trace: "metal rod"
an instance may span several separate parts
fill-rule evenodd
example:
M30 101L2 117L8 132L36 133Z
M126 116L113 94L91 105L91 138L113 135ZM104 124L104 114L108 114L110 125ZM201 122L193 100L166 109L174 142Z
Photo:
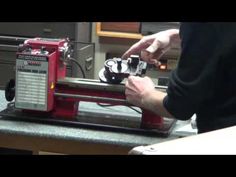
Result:
M103 83L99 80L90 79L74 78L70 77L66 77L66 78L59 80L58 80L57 84L71 86L81 88L85 88L98 90L110 91L125 92L125 87L124 83L117 84L113 84ZM157 85L156 84L155 89L162 90L166 90L167 88L167 86L161 86Z
M128 105L131 105L126 101L128 100L122 99L111 98L107 98L94 96L78 95L76 94L58 93L54 93L55 96L58 96L70 98L77 98L86 99L98 101L107 101L115 103L120 103Z
M6 36L0 36L0 40L4 40L13 41L24 41L28 39L29 39L31 38L20 37Z

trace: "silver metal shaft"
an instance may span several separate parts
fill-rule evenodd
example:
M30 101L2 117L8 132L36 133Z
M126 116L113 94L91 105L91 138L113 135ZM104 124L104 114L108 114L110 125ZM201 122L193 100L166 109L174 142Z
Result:
M113 103L118 103L124 105L131 105L127 102L128 101L124 99L108 98L94 96L80 95L75 94L59 93L54 93L55 96L57 96L71 98L78 98L86 100L102 101L107 101Z
M125 84L123 83L118 84L114 84L102 83L101 81L92 79L87 79L75 78L67 77L65 78L60 80L59 79L57 83L60 85L65 85L70 86L76 88L82 88L98 90L108 91L119 92L125 92ZM159 90L165 91L167 88L167 86L157 86L156 84L155 88Z

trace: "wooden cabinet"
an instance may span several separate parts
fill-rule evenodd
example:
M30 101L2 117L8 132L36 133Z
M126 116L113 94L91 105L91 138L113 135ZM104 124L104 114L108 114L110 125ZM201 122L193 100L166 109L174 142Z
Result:
M140 33L141 27L141 23L137 22L105 22L101 23L101 31L108 31L119 32L136 33Z
M96 25L96 31L98 36L102 38L106 37L108 38L125 39L136 40L140 40L144 35L148 35L159 32L164 30L176 28L179 28L180 24L179 22L97 22Z
M134 39L138 40L142 38L142 36L140 32L140 23L132 22L131 23L125 22L126 23L120 22L97 22L96 25L96 31L98 36L101 37L119 38L122 39Z
M99 42L102 43L112 44L131 45L136 42L142 38L142 36L140 32L141 28L141 23L137 22L97 22L96 25L96 33L99 38Z
M177 29L181 26L179 22L97 22L96 25L96 31L99 38L99 42L102 43L116 44L131 45L138 41L144 36L156 33L164 30L171 29ZM175 59L179 54L180 50L180 45L176 44L172 49L167 52L168 57L173 55Z

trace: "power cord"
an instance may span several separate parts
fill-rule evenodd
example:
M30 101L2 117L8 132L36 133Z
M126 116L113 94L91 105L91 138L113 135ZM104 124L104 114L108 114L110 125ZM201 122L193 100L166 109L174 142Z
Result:
M79 63L78 61L71 57L69 57L69 60L72 61L80 68L83 78L85 78L85 73L82 67Z
M72 62L76 63L76 65L80 68L83 78L86 78L85 73L82 67L77 60L69 56L69 60L74 61ZM75 47L73 46L79 44L89 45L93 45L94 46L95 44L90 42L86 42L74 41L70 41L70 44L73 44L71 46ZM93 49L93 54L94 52L94 48Z
M107 104L98 103L96 104L102 107L110 107L115 106L117 105ZM126 106L129 108L140 114L142 114L142 112L136 109L131 106Z

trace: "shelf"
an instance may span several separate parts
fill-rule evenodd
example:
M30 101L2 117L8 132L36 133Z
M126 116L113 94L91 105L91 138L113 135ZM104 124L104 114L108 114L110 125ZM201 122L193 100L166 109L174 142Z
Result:
M106 31L102 31L101 28L101 22L97 22L96 25L96 32L99 37L105 37L114 38L129 39L134 39L138 40L142 38L143 37L142 34L138 33L135 33L121 32Z

